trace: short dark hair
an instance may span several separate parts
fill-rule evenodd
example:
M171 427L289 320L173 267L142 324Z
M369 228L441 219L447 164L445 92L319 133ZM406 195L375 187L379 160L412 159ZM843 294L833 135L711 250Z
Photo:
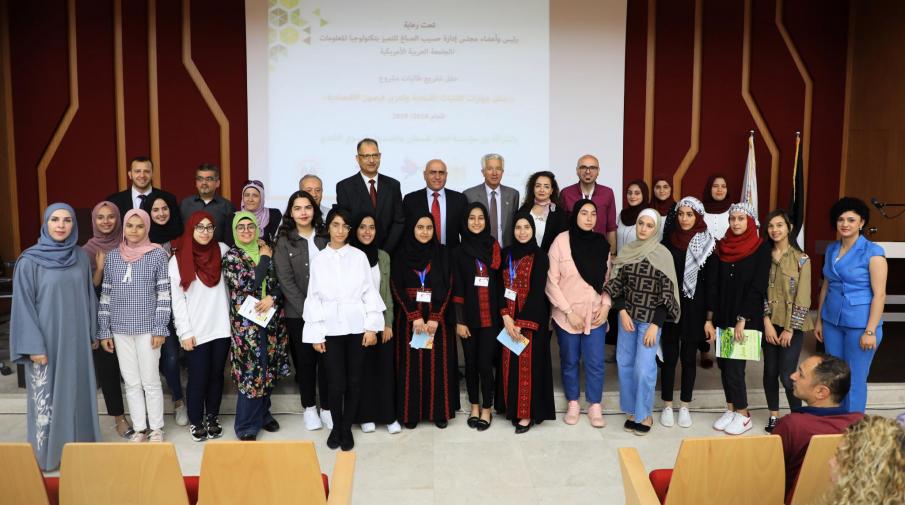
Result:
M770 221L777 217L781 217L789 230L788 242L791 247L797 250L801 250L797 242L797 241L791 239L792 234L795 230L792 222L791 217L787 211L780 208L778 208L773 210L768 214L763 222L762 229L763 237L771 242L773 242L769 235L768 228Z
M329 226L336 217L341 217L345 223L347 225L351 227L352 223L352 219L351 212L344 207L334 205L328 213L325 222L325 228L329 237ZM351 239L351 231L349 236L347 236L346 243Z
M196 174L202 171L210 171L215 172L218 179L220 176L220 169L217 165L209 163L201 163L195 170Z
M869 223L870 211L866 203L862 200L855 197L845 196L837 201L830 209L830 222L831 228L835 229L839 218L845 212L851 211L859 215L862 219L865 226Z
M822 361L813 369L814 383L825 385L830 391L832 400L836 403L840 403L850 390L851 382L851 374L850 369L845 361L834 356L821 353L814 355Z
M133 164L137 162L148 163L152 170L154 168L152 160L148 156L144 155L140 155L135 157L130 160L129 165L130 171Z
M379 151L379 146L377 141L371 138L365 138L361 140L357 144L356 148L356 152L360 151L361 146L365 144L373 144Z

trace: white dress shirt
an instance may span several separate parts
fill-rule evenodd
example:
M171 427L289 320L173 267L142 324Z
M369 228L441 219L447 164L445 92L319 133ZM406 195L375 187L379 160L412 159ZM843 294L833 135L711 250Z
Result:
M170 281L172 312L177 334L181 341L195 336L195 345L200 345L213 340L224 338L232 338L229 309L229 300L226 285L223 276L215 287L209 287L196 278L185 292L180 284L181 278L176 256L169 259L168 270ZM221 255L225 255L230 248L223 243L219 243Z
M370 190L370 181L373 180L374 184L375 191L379 191L379 183L377 174L372 179L368 177L362 172L359 173L364 181L367 190L369 194ZM323 216L326 218L326 215Z
M152 189L150 188L144 192L140 192L133 186L131 186L131 195L133 202L133 209L139 209L142 202L140 196L147 196L151 193Z
M328 245L324 250L320 251L311 264L309 285L303 313L305 323L303 331L303 342L312 344L323 343L327 337L364 333L366 331L382 332L384 325L383 313L386 307L381 298L378 289L374 287L373 274L366 255L361 251L347 244L337 250Z
M486 192L488 213L491 212L491 192L496 192L497 212L497 233L498 241L502 246L503 240L503 203L501 197L501 191L502 185L497 186L497 188L490 188L485 181L484 187Z
M440 229L441 233L440 238L441 244L446 245L447 243L446 238L447 234L446 225L447 221L446 205L445 188L442 188L437 191L441 217L440 222ZM433 194L435 191L429 188L425 189L427 196L428 212L431 213L433 202Z

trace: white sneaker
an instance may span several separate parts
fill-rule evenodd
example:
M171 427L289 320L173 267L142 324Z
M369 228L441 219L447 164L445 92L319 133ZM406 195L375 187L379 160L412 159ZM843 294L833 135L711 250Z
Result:
M686 407L680 407L678 418L678 425L683 428L688 428L692 426L692 418L689 409Z
M733 435L740 435L750 430L753 425L751 418L737 413L731 422L724 430L726 434Z
M184 426L188 425L187 407L183 404L175 408L174 412L175 422L178 426Z
M376 427L375 423L371 422L367 422L369 423L362 423L361 425L361 429L363 433L371 433L375 431L376 431Z
M331 414L329 410L323 410L323 408L320 412L320 418L322 422L324 427L329 430L333 429L334 425Z
M323 425L317 411L317 407L314 406L305 408L303 415L305 427L308 431L313 431L317 430L322 429Z
M149 442L164 442L164 433L162 429L154 429L156 430L151 430L150 434L148 438Z
M675 423L674 415L672 407L665 407L662 411L660 417L660 424L665 427L673 427Z
M140 431L136 430L129 438L129 442L134 443L140 443L144 442L148 440L148 436L143 432L145 431Z
M716 420L713 424L713 429L720 431L724 431L728 425L732 422L735 416L735 412L726 410L721 417Z
M399 422L398 421L394 421L394 422L388 425L387 426L388 432L391 434L397 434L401 432L402 428Z

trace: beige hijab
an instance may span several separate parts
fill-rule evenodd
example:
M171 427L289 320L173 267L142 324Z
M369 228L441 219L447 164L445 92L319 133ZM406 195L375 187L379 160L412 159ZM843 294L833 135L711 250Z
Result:
M645 259L656 269L665 274L672 284L673 296L677 302L681 300L676 276L675 267L672 256L666 247L662 245L658 239L658 234L661 223L660 215L656 210L648 208L641 211L636 219L636 225L641 218L646 216L654 221L655 228L651 236L644 240L637 239L623 246L614 261L611 277L616 277L623 266L640 262Z

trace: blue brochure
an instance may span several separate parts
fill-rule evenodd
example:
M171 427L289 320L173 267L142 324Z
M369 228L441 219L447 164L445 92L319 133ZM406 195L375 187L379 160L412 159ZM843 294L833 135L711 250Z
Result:
M523 337L515 341L504 328L497 336L497 340L511 351L517 355L520 355L523 350L528 346L530 342L527 338Z

